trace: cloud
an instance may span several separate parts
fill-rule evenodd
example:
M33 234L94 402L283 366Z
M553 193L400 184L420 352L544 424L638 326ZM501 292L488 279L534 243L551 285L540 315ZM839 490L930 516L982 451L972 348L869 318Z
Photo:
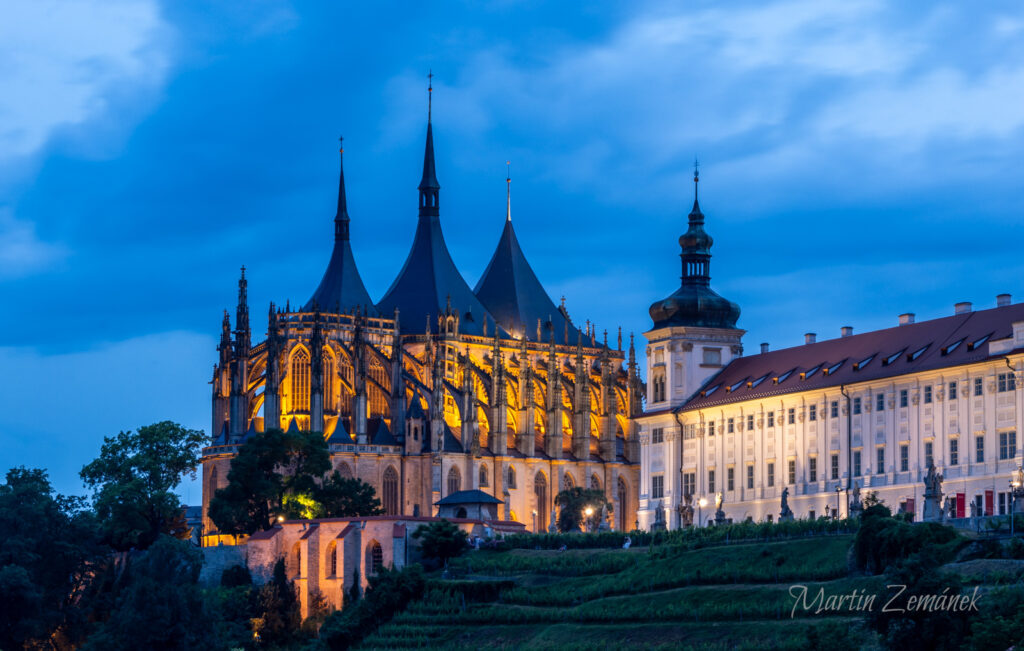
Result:
M4 18L0 23L0 139L0 156L10 158L27 156L39 150L57 129L86 122L108 110L112 95L130 85L133 94L143 94L160 86L169 68L169 28L163 23L156 0L81 0L74 2L51 0L7 0L4 4Z
M37 273L62 260L69 254L63 245L44 242L37 237L33 224L15 219L10 209L0 207L0 279L8 279L21 277Z

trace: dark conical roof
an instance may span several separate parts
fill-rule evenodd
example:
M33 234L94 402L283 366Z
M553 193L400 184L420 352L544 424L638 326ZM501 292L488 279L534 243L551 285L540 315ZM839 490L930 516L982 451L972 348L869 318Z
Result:
M548 341L553 330L556 343L567 345L576 343L577 329L569 322L568 330L571 341L565 341L567 319L549 297L523 254L510 219L506 219L504 228L496 249L474 291L476 295L501 327L514 335L526 335L531 339L536 337L536 322L541 319L543 340Z
M347 311L360 305L363 313L375 314L375 309L358 271L352 252L349 239L349 220L344 179L344 173L342 164L339 180L338 206L335 218L335 241L331 257L321 282L309 300L303 307L303 311L311 311L315 305L326 311L340 310Z
M482 336L484 319L493 320L457 270L445 243L438 214L439 187L434 170L432 129L428 120L423 176L419 189L420 201L418 222L411 249L402 269L377 306L381 313L390 314L399 308L404 322L412 324L429 322L432 331L437 332L437 315L445 312L448 304L460 314L459 332Z

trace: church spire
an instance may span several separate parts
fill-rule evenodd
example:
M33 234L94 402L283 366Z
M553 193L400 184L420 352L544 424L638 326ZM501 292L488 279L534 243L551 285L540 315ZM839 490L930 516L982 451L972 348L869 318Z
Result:
M238 302L236 310L236 343L235 345L236 355L240 357L247 355L251 344L251 335L249 321L249 311L247 299L247 280L245 276L246 267L243 264L238 285Z
M335 223L335 241L345 241L349 240L349 224L350 220L347 210L347 203L343 163L343 137L339 137L339 143L341 143L339 150L339 184L337 206L337 212L334 219Z
M439 194L440 186L436 178L432 129L432 71L428 76L429 81L428 90L428 120L422 178L419 187L419 216L439 216Z

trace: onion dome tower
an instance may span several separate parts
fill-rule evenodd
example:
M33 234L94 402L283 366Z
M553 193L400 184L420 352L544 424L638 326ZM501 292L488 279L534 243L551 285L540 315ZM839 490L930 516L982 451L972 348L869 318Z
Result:
M339 150L340 166L337 212L334 221L335 227L334 246L328 266L318 287L304 306L302 311L312 311L316 308L325 311L349 311L358 306L364 314L376 315L376 310L357 269L352 252L349 239L350 218L348 214L343 164L343 147Z
M428 323L432 333L438 333L438 316L458 311L458 332L481 336L485 331L485 320L493 324L493 319L471 290L457 269L447 248L441 228L439 213L439 183L436 179L430 102L428 104L428 120L422 179L419 185L419 216L411 250L398 276L377 305L381 314L392 314L397 307L407 323ZM427 89L432 101L432 85Z
M535 337L537 323L541 324L541 340L548 341L552 336L558 345L569 345L579 339L579 331L568 319L562 308L557 308L541 284L524 255L515 233L511 218L510 201L510 176L506 176L507 194L506 218L503 231L493 255L474 290L475 294L502 328L515 336Z
M710 287L710 263L713 240L704 229L705 218L700 209L697 192L699 181L699 171L695 165L694 178L695 201L688 217L689 228L679 239L682 264L681 286L670 296L651 305L649 311L655 329L678 326L734 329L740 314L739 306L716 293Z

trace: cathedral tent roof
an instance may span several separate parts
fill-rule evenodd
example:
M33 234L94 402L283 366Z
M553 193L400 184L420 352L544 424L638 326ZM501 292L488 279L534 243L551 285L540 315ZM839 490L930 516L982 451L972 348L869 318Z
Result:
M525 335L531 339L536 339L536 326L539 319L542 326L541 339L547 342L553 332L556 344L564 345L576 344L579 331L568 321L560 308L556 307L533 271L520 246L510 219L506 219L504 228L493 256L474 290L476 296L487 309L501 327L514 335ZM565 341L567 331L569 335L569 341Z
M847 385L973 363L1007 354L1017 345L1009 341L993 352L988 342L1008 341L1013 335L1013 322L1024 321L1024 304L1014 304L976 312L970 312L754 355L736 358L721 371L706 382L698 393L679 409L685 411L803 391Z
M399 274L377 306L381 313L390 314L399 309L404 323L421 324L428 320L432 332L437 332L437 318L449 306L460 314L459 332L482 336L484 319L493 320L469 287L457 269L446 246L441 227L438 208L439 186L434 175L432 128L428 122L423 181L420 186L420 205L418 222L410 252Z
M342 167L339 180L338 205L335 220L335 238L333 251L326 270L319 285L307 303L303 306L303 311L312 311L315 305L325 311L350 311L359 305L365 314L376 315L376 309L364 285L356 266L349 240L349 223L343 166Z

